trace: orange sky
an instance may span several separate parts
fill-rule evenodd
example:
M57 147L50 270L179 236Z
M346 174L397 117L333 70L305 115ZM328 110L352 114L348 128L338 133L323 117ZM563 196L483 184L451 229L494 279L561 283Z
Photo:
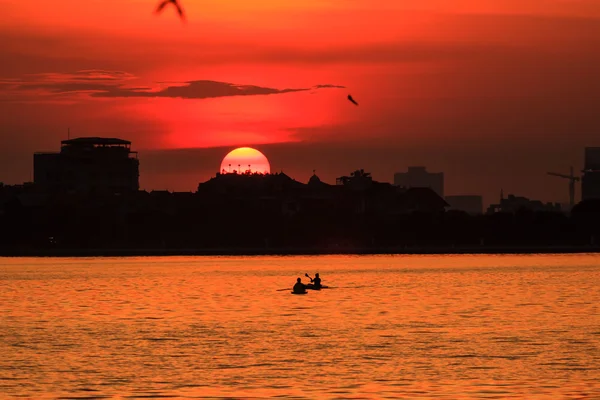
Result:
M0 0L0 101L7 112L0 113L0 181L16 183L31 179L32 151L57 149L69 126L73 136L115 136L129 139L140 153L142 188L191 190L216 172L224 155L235 146L255 146L269 158L273 170L283 170L300 180L306 180L315 168L326 182L359 167L371 171L376 180L391 181L394 172L415 164L446 173L447 194L479 193L491 202L500 190L545 200L567 201L567 182L544 175L547 170L567 171L569 166L581 167L584 145L599 145L600 119L596 117L600 96L600 2L596 0L310 0L296 1L262 0L181 0L189 23L181 24L170 6L159 16L153 15L156 0L39 0L34 3L17 0ZM361 106L355 107L344 98L351 92ZM317 88L322 84L346 88Z

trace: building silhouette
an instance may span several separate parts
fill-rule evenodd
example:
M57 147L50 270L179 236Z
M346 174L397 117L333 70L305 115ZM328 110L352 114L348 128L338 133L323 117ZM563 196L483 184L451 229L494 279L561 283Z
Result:
M409 166L407 172L399 172L394 174L394 185L409 188L430 188L441 197L444 198L444 175L442 172L438 173L431 173L426 171L426 167L420 166Z
M445 200L449 205L449 210L454 210L463 211L469 214L473 215L477 215L482 214L483 210L483 201L482 196L478 195L453 195L451 196L446 196Z
M358 170L336 179L335 184L324 183L314 172L307 183L297 181L283 173L218 173L208 181L199 184L196 192L142 191L138 189L139 164L136 153L130 150L130 142L112 138L81 138L63 141L60 153L38 153L34 155L35 182L21 185L0 185L0 255L50 255L170 254L273 254L348 252L401 252L411 248L446 252L462 246L470 252L487 246L495 252L501 246L541 246L587 246L598 244L600 236L600 199L580 202L568 216L560 210L560 206L511 195L506 198L501 194L498 204L492 204L487 214L480 215L481 196L448 196L445 201L433 188L443 192L443 174L430 174L423 168L410 168L416 175L436 175L439 180L395 181L396 185L376 181L369 172ZM589 174L600 170L593 151L587 151L586 165ZM449 208L466 212L445 212Z
M487 210L487 214L493 214L498 212L505 213L514 213L524 209L539 212L543 211L558 212L562 211L560 203L552 203L550 202L544 203L538 200L532 200L528 198L511 194L510 194L505 198L502 192L501 192L499 204L490 204Z
M51 153L39 152L34 154L34 184L42 190L47 191L109 192L115 193L139 190L139 162L136 152L131 151L131 142L115 138L83 137L61 141L61 150L57 153Z
M581 181L582 187L582 200L596 199L600 197L600 147L585 147L585 153L584 168Z
M269 210L280 215L292 215L302 212L321 214L342 213L346 215L393 215L416 211L443 212L448 204L430 188L404 188L373 180L370 173L358 169L349 175L337 178L335 186L325 183L314 173L306 184L295 180L283 173L265 174L254 173L238 174L226 174L218 173L208 181L199 184L196 194L208 209L214 210L214 212L240 210L256 212L260 210Z

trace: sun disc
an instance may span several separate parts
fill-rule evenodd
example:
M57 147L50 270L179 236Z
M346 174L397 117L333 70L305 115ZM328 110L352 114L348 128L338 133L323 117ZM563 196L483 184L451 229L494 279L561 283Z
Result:
M258 150L248 147L235 148L223 158L220 169L220 173L259 173L266 174L270 173L270 164L266 156Z

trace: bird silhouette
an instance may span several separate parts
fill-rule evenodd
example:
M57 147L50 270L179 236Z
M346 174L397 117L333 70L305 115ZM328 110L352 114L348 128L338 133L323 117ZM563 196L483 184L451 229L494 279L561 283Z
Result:
M348 95L347 97L349 101L356 105L357 107L358 105L358 103L353 99L351 95Z
M162 12L163 8L170 3L172 3L175 7L182 21L185 21L185 16L182 8L178 2L178 0L163 0L158 6L155 12L155 13L159 14L158 13Z

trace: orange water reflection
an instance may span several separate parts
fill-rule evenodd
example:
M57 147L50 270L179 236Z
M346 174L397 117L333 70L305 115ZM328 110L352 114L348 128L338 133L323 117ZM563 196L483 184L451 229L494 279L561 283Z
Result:
M452 399L497 398L557 399L600 397L600 320L598 306L600 298L600 257L593 255L483 256L261 257L42 259L0 259L0 395L32 398L160 396L216 398L284 397L291 398L440 398ZM305 273L320 272L324 283L336 288L294 297L285 289Z

